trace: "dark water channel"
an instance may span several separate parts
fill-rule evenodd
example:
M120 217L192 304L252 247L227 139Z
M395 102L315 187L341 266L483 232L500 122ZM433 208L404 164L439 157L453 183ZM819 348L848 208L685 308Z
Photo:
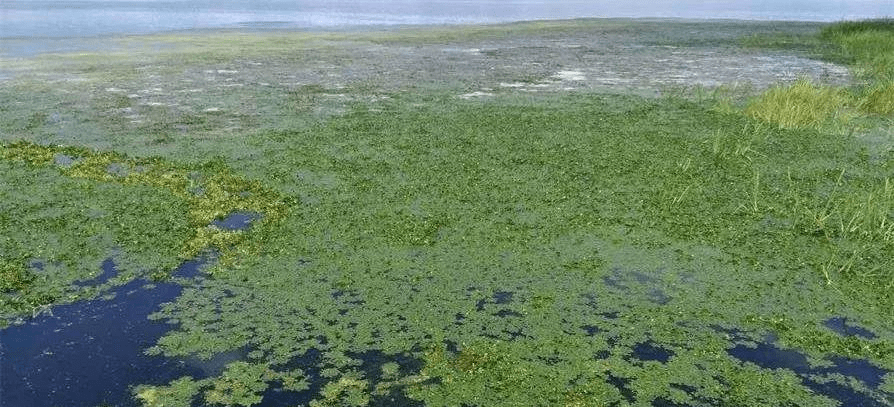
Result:
M136 405L129 387L135 383L162 385L186 375L199 379L220 373L227 363L245 358L246 351L228 352L206 361L148 356L143 353L173 326L148 320L148 316L158 310L161 304L173 301L181 294L182 286L172 282L154 282L138 279L116 288L98 299L53 307L50 312L29 320L25 324L0 330L0 406L96 406L103 405L126 406ZM225 230L245 230L262 215L249 212L235 212L223 219L214 221L213 225ZM214 257L206 255L183 263L171 275L176 278L194 279ZM114 260L108 259L102 263L102 273L94 279L75 282L75 286L96 286L106 282L117 274Z
M800 377L803 385L815 392L839 401L843 407L889 407L894 405L894 394L885 393L878 390L889 370L878 367L864 359L852 359L840 356L829 356L824 359L826 366L815 366L810 363L806 355L796 350L779 348L776 343L772 336L761 342L739 344L728 350L729 355L744 362L748 362L767 369L789 369ZM854 325L847 325L847 329L837 329L845 324L845 318L835 317L824 322L826 326L843 336L860 336L874 338L875 334L868 330ZM860 391L832 380L837 374L860 382L867 390Z
M235 212L220 220L215 220L211 223L217 227L224 230L233 231L248 229L252 223L261 218L260 214L252 212Z
M0 331L0 378L0 406L98 406L104 403L116 406L135 405L128 386L137 383L163 384L185 375L202 378L206 374L201 367L191 366L186 360L175 360L159 356L145 356L143 351L152 345L172 327L166 324L148 321L148 315L158 310L160 304L172 301L180 295L182 286L172 283L152 283L139 279L112 290L113 298L108 300L103 298L54 307L51 314L44 314L19 326L12 326ZM196 276L207 260L199 259L183 263L174 273L174 277L189 278ZM104 273L96 280L79 284L98 283L115 275L114 263L108 259L103 265Z

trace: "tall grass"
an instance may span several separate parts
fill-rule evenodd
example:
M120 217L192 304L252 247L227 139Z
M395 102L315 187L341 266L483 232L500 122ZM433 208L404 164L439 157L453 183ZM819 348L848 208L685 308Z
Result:
M849 107L852 103L852 98L845 90L834 87L815 84L806 78L802 78L790 85L782 85L771 88L752 101L746 108L746 114L752 117L776 124L784 128L816 128L837 123L847 123L851 116Z
M850 120L860 116L894 116L894 18L840 22L825 27L818 36L819 43L813 45L824 58L850 64L855 73L864 83L849 90L811 83L808 79L802 79L790 85L773 87L751 101L746 108L747 115L788 128L822 128L838 130L847 125ZM762 38L747 40L745 44L758 43L773 47L777 44Z
M866 113L879 115L890 116L894 115L894 79L889 79L872 84L861 89L858 98L858 106L860 110Z
M823 29L820 34L820 38L838 46L841 53L848 58L861 69L862 73L875 80L894 79L894 18L872 20L839 22Z
M869 83L861 89L857 90L856 95L859 101L858 105L861 111L869 114L888 115L894 115L894 19L890 18L872 20L843 22L831 25L822 30L820 36L824 40L830 42L838 46L841 53L851 60L857 74Z

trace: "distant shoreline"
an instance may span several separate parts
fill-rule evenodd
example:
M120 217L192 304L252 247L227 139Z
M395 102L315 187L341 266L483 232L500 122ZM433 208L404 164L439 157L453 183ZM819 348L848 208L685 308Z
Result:
M118 43L123 39L129 38L174 35L210 35L222 33L274 33L291 34L298 33L321 34L367 34L397 32L412 30L458 30L491 27L510 27L528 24L566 24L594 22L669 23L720 23L753 25L756 27L777 25L781 23L817 26L829 23L824 21L786 20L758 20L714 18L636 17L587 17L564 19L536 19L488 23L406 24L381 24L355 25L336 27L311 27L287 26L282 22L267 24L241 24L233 26L188 28L132 33L102 33L93 35L64 37L48 36L25 37L21 36L0 36L0 58L28 58L46 54L107 51L114 50L127 51Z

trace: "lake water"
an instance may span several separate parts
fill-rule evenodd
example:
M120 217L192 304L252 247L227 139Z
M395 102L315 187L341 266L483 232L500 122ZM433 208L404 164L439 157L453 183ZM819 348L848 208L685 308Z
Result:
M403 0L3 0L0 4L0 38L44 38L79 37L112 34L136 34L183 29L269 26L302 29L339 29L375 25L484 23L526 20L589 17L644 17L723 18L761 20L806 20L819 21L894 16L894 0L724 0L720 1L686 0L629 0Z

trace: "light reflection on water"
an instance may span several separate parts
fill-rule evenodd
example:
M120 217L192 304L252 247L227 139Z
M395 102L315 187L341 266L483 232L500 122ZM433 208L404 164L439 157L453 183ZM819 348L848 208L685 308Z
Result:
M718 1L672 0L592 1L570 0L446 0L434 1L412 0L223 0L217 1L155 0L4 0L0 5L0 37L63 37L111 34L134 34L181 29L233 27L245 24L270 23L297 28L331 28L370 25L478 23L586 17L647 17L726 18L766 20L804 20L829 21L847 18L864 18L894 15L894 3L888 0L799 0L782 2L763 0Z
M402 25L492 23L531 20L606 17L648 17L671 18L826 21L894 16L894 2L887 0L796 0L783 2L766 0L721 0L708 2L697 0L456 0L208 0L3 0L0 4L0 57L24 57L46 53L117 49L115 44L105 40L109 35L127 35L197 29L249 29L345 30Z

